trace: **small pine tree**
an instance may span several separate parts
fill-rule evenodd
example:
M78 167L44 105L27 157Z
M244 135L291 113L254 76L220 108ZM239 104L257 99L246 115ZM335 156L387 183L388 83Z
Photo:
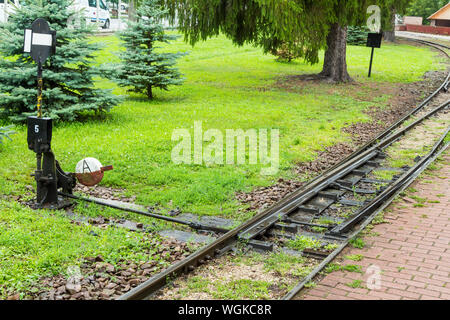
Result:
M348 28L347 40L347 44L351 45L360 46L365 46L367 42L367 38L369 31L368 27L350 26Z
M74 120L85 111L107 111L120 100L108 90L96 89L93 78L101 74L100 69L93 65L94 54L99 49L99 45L90 41L93 29L83 23L74 24L77 14L71 7L72 0L27 0L21 2L21 6L10 15L8 22L0 25L0 56L4 57L0 61L0 118L7 118L12 121L24 121L28 116L36 114L37 86L37 66L28 53L23 53L23 45L24 29L29 28L35 19L42 18L48 21L51 29L56 30L57 34L56 53L47 60L43 67L43 115L54 119L69 120Z
M6 127L0 127L0 144L2 144L4 139L7 138L11 140L10 135L14 133L12 130L9 130L13 127L12 126L8 126Z
M162 42L167 43L178 38L178 36L165 34L161 21L166 12L158 4L158 0L144 0L136 10L135 21L128 20L128 28L121 33L120 37L124 44L126 50L120 53L120 57L122 62L119 66L114 66L113 79L120 86L125 87L129 87L128 91L133 92L146 94L149 99L153 99L153 88L157 88L168 90L168 86L173 85L181 85L183 80L179 71L174 67L177 59L186 53L164 53L157 51L156 42Z

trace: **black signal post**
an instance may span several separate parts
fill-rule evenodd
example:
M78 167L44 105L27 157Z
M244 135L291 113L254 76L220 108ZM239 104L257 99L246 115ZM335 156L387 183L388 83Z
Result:
M382 37L382 33L369 33L368 36L367 43L367 47L371 47L371 54L369 70L368 77L371 77L372 68L374 53L374 49L376 48L380 48L381 46Z
M76 182L74 174L63 172L51 149L52 131L52 118L42 118L42 100L43 84L42 69L45 62L51 55L55 53L56 43L56 32L50 29L47 21L43 19L37 19L32 24L31 29L26 29L24 36L24 52L30 53L31 58L36 62L38 68L37 73L38 94L37 101L37 116L28 117L27 121L28 129L27 140L29 149L36 153L36 158L37 168L34 175L37 185L37 194L35 208L41 208L58 209L70 204L58 197L58 189L62 188L63 192L71 194Z

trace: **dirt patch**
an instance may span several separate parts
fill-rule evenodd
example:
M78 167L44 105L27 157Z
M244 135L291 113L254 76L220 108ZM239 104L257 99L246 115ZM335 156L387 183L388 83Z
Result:
M354 151L356 150L356 146L352 145L348 143L339 143L328 147L322 151L318 151L316 160L310 162L304 163L299 164L295 169L296 173L300 175L306 175L304 174L314 175L322 172L336 164Z
M251 205L247 210L253 211L254 210L262 210L279 201L302 186L303 182L291 180L279 179L275 185L266 187L258 188L253 191L249 193L241 192L236 193L236 197L241 203L245 203Z
M248 193L242 192L236 193L236 199L248 206L247 211L260 211L276 203L302 186L305 180L322 173L347 157L359 147L374 138L423 101L423 97L429 95L439 87L447 75L447 71L434 71L425 73L423 81L407 84L379 84L375 83L363 84L356 83L344 85L325 85L325 89L332 93L337 90L347 90L346 94L353 91L363 90L366 85L372 89L375 87L380 93L392 95L387 108L371 107L364 112L373 120L367 122L351 124L343 128L342 132L350 135L352 141L348 143L338 143L317 152L316 160L310 162L298 164L294 169L299 179L289 180L281 179L273 186L258 188ZM300 92L307 88L323 86L323 82L303 76L288 76L279 80L276 84L279 88ZM439 104L443 98L437 96L435 104ZM357 99L366 100L366 97L358 96ZM352 89L348 90L349 85Z
M420 153L422 157L426 149L430 149L438 139L447 129L450 123L450 112L447 110L443 110L435 115L423 121L419 126L415 127L402 139L387 149L387 152L389 156L386 161L389 164L390 159L395 159L401 156L401 152L404 151ZM419 117L423 114L418 114L417 117ZM450 97L449 93L446 97Z
M134 203L137 197L135 196L128 197L124 195L125 190L121 189L102 186L89 187L78 184L74 189L74 192L79 192L85 195L98 198L126 202L130 203Z
M278 272L266 268L263 259L253 260L245 256L239 261L234 260L229 256L225 256L216 260L215 265L206 265L197 269L188 275L179 278L169 286L162 290L154 298L160 300L164 300L183 299L188 300L233 299L280 299L288 292L288 288L297 283L301 279L289 273L282 275ZM244 282L246 286L250 287L252 283L265 283L265 289L258 292L258 289L253 290L243 289L237 282ZM301 267L312 269L317 263L317 261L305 258ZM229 293L224 293L228 289Z

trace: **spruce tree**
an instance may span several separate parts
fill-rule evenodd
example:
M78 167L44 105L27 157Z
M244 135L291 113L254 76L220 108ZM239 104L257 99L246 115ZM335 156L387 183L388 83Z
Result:
M14 133L12 130L9 130L13 127L12 126L8 126L6 127L0 127L0 144L2 144L4 139L7 138L11 140L10 135Z
M122 62L119 66L114 66L113 78L119 86L128 87L128 91L146 94L149 99L153 99L153 88L157 88L168 90L168 86L182 84L183 80L179 71L174 66L178 58L186 53L166 53L160 52L157 43L168 43L172 40L175 40L178 36L165 34L163 26L161 22L163 16L168 13L158 5L156 0L144 0L136 10L134 21L129 20L127 29L119 35L124 44L126 50L120 53L120 57Z
M265 52L276 52L280 49L286 50L312 64L319 62L319 50L326 49L321 77L331 82L344 82L352 80L347 72L346 53L347 25L364 26L368 17L366 13L368 5L380 5L383 9L386 3L391 3L394 9L407 0L256 0L158 0L169 8L169 15L172 22L178 21L179 30L184 33L186 40L193 44L217 35L223 33L239 46L248 43L262 47Z
M70 6L72 0L26 0L21 2L21 6L11 14L7 23L0 25L0 56L4 57L0 61L0 118L7 118L12 121L24 121L28 116L36 114L37 81L37 66L28 53L23 53L23 45L24 29L29 28L35 19L42 18L48 21L51 29L56 30L57 36L56 53L47 60L43 67L43 115L54 119L69 120L75 120L79 115L88 111L102 112L107 111L118 102L118 98L112 94L110 90L96 89L93 79L101 74L100 69L94 66L94 55L99 48L98 44L92 43L88 37L92 35L93 28L85 23L81 23L76 17L80 14L73 11ZM74 26L74 20L79 22Z

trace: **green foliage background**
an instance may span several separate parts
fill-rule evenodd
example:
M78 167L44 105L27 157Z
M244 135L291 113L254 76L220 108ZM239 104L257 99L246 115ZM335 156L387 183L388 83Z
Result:
M82 22L77 28L70 27L72 21L77 21L77 14L69 8L70 0L26 0L9 18L8 23L0 25L0 56L4 57L0 61L0 118L5 118L12 121L24 121L28 116L36 114L37 80L37 66L28 53L23 53L23 37L25 28L29 28L34 20L38 18L44 18L49 22L50 28L57 31L57 43L56 54L50 57L43 66L44 89L43 94L43 115L54 119L73 120L87 111L107 111L120 100L108 90L95 88L94 79L102 73L93 63L96 51L100 48L97 43L90 42L88 38L93 31Z
M183 53L164 53L159 51L158 43L168 43L172 40L176 40L179 36L166 34L161 23L162 16L167 12L159 7L156 0L147 0L141 4L136 13L135 21L128 20L128 28L119 35L126 50L120 53L121 63L112 65L112 78L122 87L127 87L130 92L142 93L146 94L149 99L153 98L152 88L156 87L161 89L168 90L168 86L173 85L180 85L183 81L181 74L174 66L178 58L184 55Z
M332 25L337 23L342 26L354 25L361 26L366 24L367 17L367 6L372 5L380 5L383 15L383 27L387 28L391 19L393 10L402 11L406 4L406 0L292 0L221 0L159 0L170 9L169 14L173 21L178 21L180 31L184 33L186 40L193 44L198 42L223 33L237 45L243 45L247 43L263 48L265 53L275 52L282 47L312 64L319 63L319 51L327 47L327 35Z
M423 24L430 24L430 21L426 19L434 13L444 6L449 2L445 0L412 0L408 6L406 13L411 16L419 16L423 17Z
M368 27L349 26L348 29L347 39L347 43L351 45L365 46L367 42L367 36L369 32L370 31L366 28Z
M6 138L10 138L9 136L14 133L12 130L9 130L13 127L12 126L8 126L6 127L0 127L0 144L4 142L2 141Z

